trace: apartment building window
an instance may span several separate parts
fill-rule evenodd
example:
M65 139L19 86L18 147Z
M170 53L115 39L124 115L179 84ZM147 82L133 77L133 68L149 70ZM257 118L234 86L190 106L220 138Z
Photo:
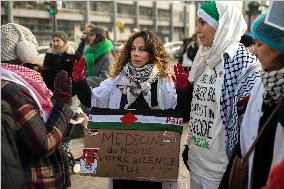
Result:
M169 21L170 17L170 11L168 10L159 9L158 12L158 16L159 20L168 21Z
M155 27L148 25L140 25L140 29L143 30L147 30L145 29L149 30L152 30L153 32L154 28Z
M43 1L16 1L14 2L13 3L13 8L28 9L39 10L43 10L45 7L45 5Z
M68 38L69 41L73 41L74 39L74 22L70 21L65 21L59 20L58 23L58 28L56 28L60 31L64 31L67 34Z
M7 11L8 2L6 1L7 2L2 2L1 5L1 24L5 24L8 23L7 16L8 18Z
M47 31L52 31L52 27L51 23L49 19L45 19L29 18L24 18L20 17L22 18L16 18L18 24L25 26L31 30L32 32Z
M182 11L180 12L179 13L179 19L182 23L184 21L185 17L184 12Z
M108 32L113 32L113 24L112 23L108 23L107 26Z
M153 14L153 9L148 7L140 7L140 14L141 18L147 19L148 18L152 18Z
M113 13L113 2L97 1L93 1L95 2L90 1L90 11L94 11L99 14L108 15L111 13Z
M51 36L53 31L52 25L50 19L45 19L29 18L15 17L14 19L15 23L17 23L26 27L30 29L35 36L40 46L41 45L47 45L49 44L51 40Z
M5 15L1 15L1 24L7 24L8 23L7 16Z
M82 1L62 1L62 8L64 9L75 10L77 12L82 12L84 7L84 2Z
M134 7L133 5L121 4L118 3L117 8L118 11L117 11L120 16L126 15L127 16L133 16L134 14Z

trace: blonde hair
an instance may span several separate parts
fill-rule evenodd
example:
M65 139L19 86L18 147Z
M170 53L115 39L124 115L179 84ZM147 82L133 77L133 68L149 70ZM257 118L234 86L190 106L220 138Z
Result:
M120 52L115 58L115 63L111 66L110 71L110 75L113 79L114 78L119 75L123 68L131 59L131 50L133 41L138 37L142 37L144 39L146 51L150 54L150 62L153 62L156 66L157 64L158 71L158 75L161 76L169 76L173 73L170 71L169 60L169 56L164 47L160 39L152 31L148 30L143 30L132 35L128 40L121 51Z

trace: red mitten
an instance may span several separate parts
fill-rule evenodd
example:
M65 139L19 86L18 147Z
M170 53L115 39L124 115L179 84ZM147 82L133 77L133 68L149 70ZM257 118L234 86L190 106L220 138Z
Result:
M66 71L60 70L60 72L56 75L54 83L54 96L56 100L60 100L66 103L71 104L72 92L72 81L71 77L68 77L68 75Z
M79 61L80 62L75 61L73 68L72 75L73 80L76 81L80 81L84 79L85 79L86 73L85 68L86 64L86 60L84 56L82 56Z
M178 63L176 63L178 64L174 66L175 77L173 79L176 89L185 89L189 87L189 81L188 79L190 70L189 69L185 71L184 72L184 67L183 69L182 64Z

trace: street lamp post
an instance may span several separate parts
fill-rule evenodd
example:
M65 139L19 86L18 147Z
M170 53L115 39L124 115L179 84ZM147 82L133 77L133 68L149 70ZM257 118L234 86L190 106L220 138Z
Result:
M113 3L113 25L114 37L114 41L117 41L118 39L118 28L116 27L117 19L117 3L115 0Z
M9 1L6 3L8 3L8 7L7 11L8 9L8 15L7 13L8 17L8 22L13 23L14 22L13 9L13 1Z
M246 12L248 16L248 27L249 25L248 30L250 33L251 29L251 24L253 20L253 17L254 19L257 15L261 14L261 11L259 11L260 3L256 1L251 1L248 5L248 11Z

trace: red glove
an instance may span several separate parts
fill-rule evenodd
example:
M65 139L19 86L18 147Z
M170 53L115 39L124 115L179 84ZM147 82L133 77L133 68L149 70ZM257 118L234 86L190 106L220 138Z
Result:
M56 100L60 100L66 103L71 104L72 92L72 81L71 77L68 77L68 75L66 71L60 70L60 72L56 75L54 83L54 96Z
M82 56L79 61L80 62L75 61L73 68L72 75L73 80L76 81L80 81L84 79L85 79L86 73L85 68L86 64L86 60L84 56Z
M178 64L174 66L175 77L172 78L174 82L176 89L185 89L189 87L189 81L188 79L190 70L188 68L185 72L184 69L182 66L182 64L178 63L176 63Z

